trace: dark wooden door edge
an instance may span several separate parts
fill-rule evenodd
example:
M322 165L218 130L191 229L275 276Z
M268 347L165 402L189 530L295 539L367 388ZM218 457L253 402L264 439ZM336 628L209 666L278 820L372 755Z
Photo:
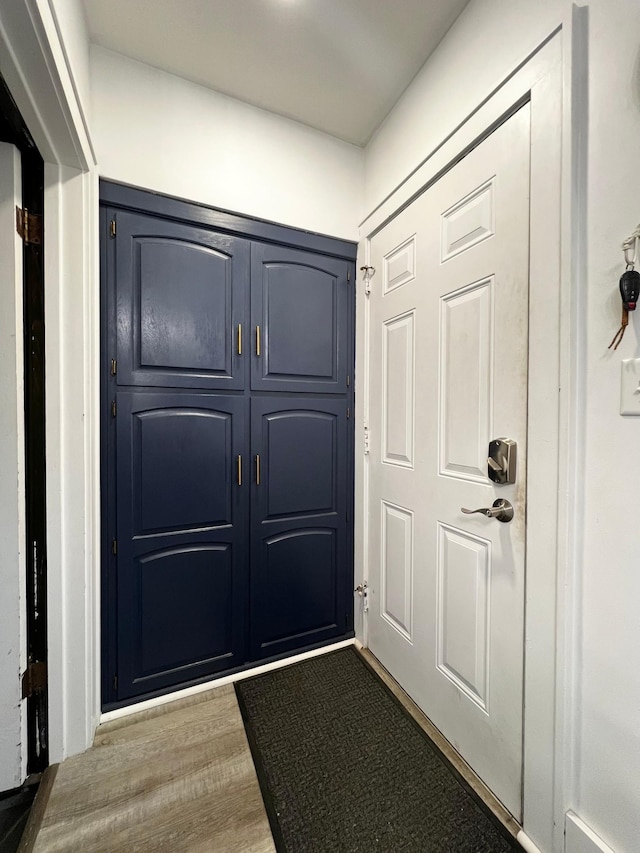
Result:
M44 235L40 233L37 241L23 240L23 298L25 440L26 543L27 565L26 590L27 596L27 649L28 665L46 673L47 653L46 491L45 418ZM44 163L4 80L0 74L0 140L13 144L20 151L22 164L22 204L34 217L42 219L44 212ZM29 774L40 772L48 765L48 695L46 683L40 683L27 694L27 770Z

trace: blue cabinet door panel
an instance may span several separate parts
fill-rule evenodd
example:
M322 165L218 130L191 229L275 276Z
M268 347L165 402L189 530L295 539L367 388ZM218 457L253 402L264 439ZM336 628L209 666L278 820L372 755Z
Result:
M117 333L118 384L216 389L240 389L244 387L245 360L238 352L238 325L242 323L247 309L249 264L249 247L245 241L145 215L124 212L118 214L116 251Z
M233 414L212 410L175 405L132 413L133 495L134 535L232 524L232 501L233 489L229 481L233 443Z
M187 545L145 554L135 560L133 568L134 599L138 604L134 666L136 687L141 687L160 678L174 677L179 681L193 676L194 669L205 671L210 666L214 671L222 665L232 665L234 656L233 619L233 542L219 542Z
M124 698L187 682L240 664L246 659L245 631L246 554L244 528L246 524L246 488L237 484L237 456L247 456L246 420L248 403L244 398L192 392L121 390L117 396L116 448L118 488L117 522L118 672L118 696Z
M260 654L265 655L280 652L283 648L317 641L319 637L339 633L337 588L338 578L338 532L331 528L300 528L262 539L259 569L261 597L255 601L256 609L260 611Z
M338 435L340 424L334 412L307 410L302 399L296 408L288 411L276 411L265 414L262 419L261 444L264 457L262 464L264 487L264 520L311 514L337 513L338 508L338 484L339 478Z
M260 457L260 483L253 477L251 512L251 591L250 626L252 659L258 659L340 636L346 631L347 581L349 577L347 523L346 518L348 489L346 400L337 398L287 397L261 397L253 395L251 406L251 453Z
M260 354L253 348L251 386L253 390L268 391L322 393L342 393L346 392L348 346L349 290L347 275L350 266L347 262L321 255L269 245L253 244L251 260L251 308L253 335L260 326Z

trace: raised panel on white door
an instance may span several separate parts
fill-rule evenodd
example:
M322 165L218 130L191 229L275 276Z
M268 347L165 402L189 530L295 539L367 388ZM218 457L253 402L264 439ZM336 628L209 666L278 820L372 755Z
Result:
M384 256L383 273L383 293L386 294L415 279L416 271L416 251L415 234Z
M439 362L440 414L439 445L440 473L446 476L483 483L487 482L487 450L490 437L493 406L492 368L493 364L493 278L488 278L441 297L440 324L440 358Z
M410 643L412 636L413 579L413 539L414 515L410 510L382 501L381 536L381 616Z
M442 262L472 247L494 235L495 231L494 196L494 182L492 178L457 202L441 215L441 258Z
M415 366L415 315L413 311L383 322L383 403L382 458L385 463L407 467L413 467L414 459L414 430L415 392L414 382Z
M437 624L437 668L478 706L488 712L489 636L490 614L491 542L438 522L438 601Z

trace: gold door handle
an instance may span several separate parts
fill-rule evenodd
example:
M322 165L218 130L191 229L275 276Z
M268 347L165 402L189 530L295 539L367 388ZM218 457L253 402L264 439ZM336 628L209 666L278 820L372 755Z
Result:
M237 485L240 486L242 485L242 456L238 454L237 459Z
M261 356L261 333L260 326L256 324L256 356Z
M260 456L259 454L255 456L255 467L256 485L260 485Z
M237 329L237 351L238 355L242 355L242 324L239 323Z

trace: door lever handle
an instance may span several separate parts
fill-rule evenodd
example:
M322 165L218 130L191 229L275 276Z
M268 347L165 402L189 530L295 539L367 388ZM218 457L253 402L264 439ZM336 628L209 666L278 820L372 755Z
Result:
M512 505L508 500L502 499L497 499L490 508L481 508L473 510L461 508L461 512L467 514L480 514L484 515L488 518L494 518L499 521L505 523L510 522L514 516L514 510Z

